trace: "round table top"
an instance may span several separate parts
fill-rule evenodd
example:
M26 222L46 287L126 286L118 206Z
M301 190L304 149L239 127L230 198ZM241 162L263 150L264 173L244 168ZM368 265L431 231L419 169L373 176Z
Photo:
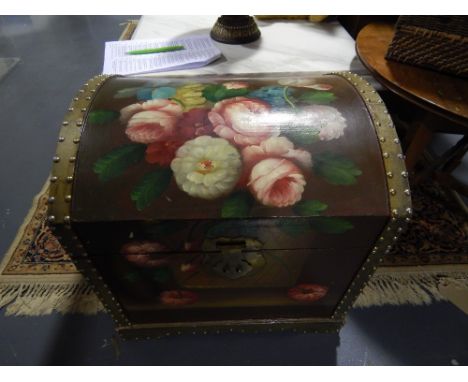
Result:
M357 53L363 63L371 72L385 87L411 102L463 125L468 126L468 80L419 67L387 60L385 56L394 34L394 26L387 24L369 24L360 31L356 40L356 47Z

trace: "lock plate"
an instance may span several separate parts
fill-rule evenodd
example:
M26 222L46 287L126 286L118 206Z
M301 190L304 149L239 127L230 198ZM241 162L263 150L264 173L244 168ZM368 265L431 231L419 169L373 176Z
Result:
M260 241L250 238L236 237L238 238L219 238L206 240L203 246L205 253L204 260L204 264L214 272L220 276L228 278L232 280L238 279L247 275L256 269L260 269L264 266L266 262L262 254L259 252L263 245Z

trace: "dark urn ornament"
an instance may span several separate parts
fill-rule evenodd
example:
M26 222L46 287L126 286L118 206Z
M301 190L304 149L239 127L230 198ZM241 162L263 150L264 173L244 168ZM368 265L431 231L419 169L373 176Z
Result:
M223 15L218 18L210 33L211 38L219 42L229 44L241 44L248 43L258 40L261 34L253 16L243 15Z

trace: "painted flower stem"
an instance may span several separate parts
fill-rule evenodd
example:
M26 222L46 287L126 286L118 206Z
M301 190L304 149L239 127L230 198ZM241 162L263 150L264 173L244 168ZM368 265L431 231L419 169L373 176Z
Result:
M288 86L285 86L283 92L283 96L286 102L294 109L296 108L295 104L288 98L287 93L287 92L289 88Z

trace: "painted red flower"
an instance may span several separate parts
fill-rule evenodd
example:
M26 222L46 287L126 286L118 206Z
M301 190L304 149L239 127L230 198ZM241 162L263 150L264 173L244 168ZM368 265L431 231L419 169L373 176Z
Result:
M169 291L165 291L160 294L160 300L163 304L168 305L186 305L195 303L198 299L198 295L194 292L190 291L178 290L171 290Z
M157 256L158 253L164 251L165 247L157 242L145 241L133 241L123 245L121 249L121 254L130 262L138 266L148 268L158 267L163 266L168 264L168 258L165 256Z
M304 302L313 302L318 300L322 298L326 295L328 291L328 287L316 284L300 284L288 290L288 297L294 300Z
M151 164L158 164L162 166L169 166L171 162L174 158L179 147L183 145L184 142L179 140L166 140L168 141L156 142L152 143L148 145L146 150L145 157L146 161Z
M182 117L179 121L177 125L179 138L184 141L203 135L210 135L213 131L213 127L208 117L208 110L204 108L194 108L184 113Z

